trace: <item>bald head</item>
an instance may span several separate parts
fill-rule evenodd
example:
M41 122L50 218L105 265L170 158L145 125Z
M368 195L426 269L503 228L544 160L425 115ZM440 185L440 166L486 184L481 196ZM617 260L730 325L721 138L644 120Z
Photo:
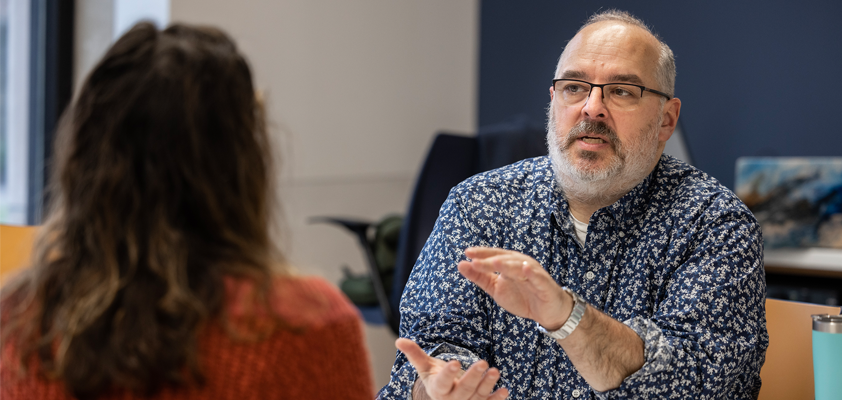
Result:
M674 97L674 91L676 70L673 52L654 32L640 20L626 12L615 10L609 10L594 15L582 26L574 37L565 48L559 59L556 70L555 78L577 78L576 76L564 75L574 52L579 56L589 56L581 52L591 49L602 49L606 52L612 52L623 57L630 57L639 62L645 73L654 79L658 89ZM621 81L637 83L627 79L617 79Z

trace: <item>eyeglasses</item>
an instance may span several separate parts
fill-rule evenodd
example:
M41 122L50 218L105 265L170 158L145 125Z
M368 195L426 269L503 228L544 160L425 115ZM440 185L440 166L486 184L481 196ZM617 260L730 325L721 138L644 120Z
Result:
M577 105L588 99L594 87L598 87L602 89L602 98L605 103L606 107L622 111L630 111L635 109L639 103L645 91L651 92L665 97L669 100L671 96L663 92L647 88L643 86L625 83L615 83L597 84L575 79L553 79L553 85L555 93L559 95L564 105L569 106Z

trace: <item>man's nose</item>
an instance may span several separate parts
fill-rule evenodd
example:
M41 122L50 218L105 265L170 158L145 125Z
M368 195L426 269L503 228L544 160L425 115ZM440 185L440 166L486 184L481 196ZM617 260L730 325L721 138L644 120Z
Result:
M605 118L606 116L607 109L605 105L603 88L599 87L592 87L586 102L583 107L582 112L587 116L591 118Z

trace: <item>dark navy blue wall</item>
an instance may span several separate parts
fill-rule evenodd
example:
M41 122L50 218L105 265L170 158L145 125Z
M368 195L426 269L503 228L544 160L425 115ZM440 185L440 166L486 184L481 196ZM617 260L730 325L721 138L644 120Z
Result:
M606 1L600 2L482 0L479 102L479 126L500 122L518 114L525 114L535 121L543 122L549 97L548 91L557 59L563 47L586 18L599 9L616 8L628 10L651 25L675 52L678 70L676 94L682 101L681 120L695 165L733 189L735 159L741 156L842 156L842 1L719 0L703 1Z

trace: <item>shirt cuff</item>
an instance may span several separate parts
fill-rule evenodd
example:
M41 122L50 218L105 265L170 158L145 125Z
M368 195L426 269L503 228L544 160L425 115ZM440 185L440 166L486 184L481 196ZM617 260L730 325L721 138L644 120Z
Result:
M460 362L463 370L467 369L474 363L480 360L479 357L467 349L447 343L442 343L432 348L428 353L432 357L438 358L445 361L456 360Z
M456 360L460 362L463 370L467 369L475 362L479 361L479 357L464 348L447 343L442 343L427 351L427 354L431 356L445 361ZM415 379L413 379L412 385L413 388L418 376L416 371L415 373ZM412 399L412 390L410 390L410 400Z
M644 365L636 372L626 378L626 381L632 380L633 381L646 376L661 372L668 371L671 367L673 359L673 348L659 326L649 319L642 317L636 317L622 322L638 334L644 342Z
M649 319L642 317L635 317L622 322L630 327L644 341L644 363L641 368L624 379L623 383L617 389L601 392L594 390L595 395L599 399L607 399L613 392L630 385L634 386L635 382L645 380L648 376L670 370L674 356L674 350L659 326Z

